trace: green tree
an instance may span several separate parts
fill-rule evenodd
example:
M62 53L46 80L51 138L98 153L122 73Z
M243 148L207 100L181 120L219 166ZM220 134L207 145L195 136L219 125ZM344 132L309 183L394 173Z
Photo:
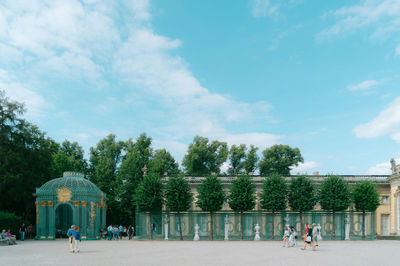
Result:
M229 151L229 155L230 165L231 165L228 170L228 174L231 175L237 175L243 172L244 166L244 162L246 158L246 146L247 145L243 144L238 145L240 146L232 145L230 150Z
M248 152L245 160L243 164L244 164L245 173L247 174L254 173L257 167L257 165L259 158L257 154L258 148L252 145L250 145L250 148Z
M47 137L45 133L39 130L37 126L31 124L23 119L24 109L23 104L13 101L6 97L4 92L0 90L0 210L10 212L22 217L32 223L35 221L35 213L34 196L35 188L39 187L52 178L50 170L52 162L52 154L56 152L57 148L57 144L51 139Z
M380 204L379 201L379 195L374 184L368 181L364 181L356 185L353 190L352 195L353 200L356 210L362 212L363 220L363 225L362 238L365 239L365 212L374 212Z
M297 166L301 162L305 162L298 148L292 148L287 145L274 145L271 147L266 149L262 152L263 156L262 160L259 163L260 175L267 176L274 173L279 174L283 176L290 176L290 171L292 166Z
M166 206L170 211L177 212L180 237L181 240L183 240L181 222L181 217L180 213L186 211L190 209L193 198L191 191L191 188L188 181L183 177L185 176L174 176L170 178L166 186L165 192Z
M86 160L84 157L84 151L82 147L76 142L71 143L66 139L59 147L57 152L53 154L52 159L51 175L53 178L62 176L63 172L68 171L74 171L81 172L86 174L88 170L88 165Z
M344 211L349 207L351 199L350 189L346 181L342 177L338 176L330 176L324 180L321 186L319 195L319 199L322 209L332 212L333 226L332 234L331 235L331 239L334 240L335 238L335 213L339 211Z
M263 184L263 189L260 195L260 202L261 208L272 212L272 239L274 239L275 213L281 211L285 210L287 206L287 188L285 180L282 176L275 174L267 177Z
M230 208L236 212L240 212L241 236L242 241L243 239L243 212L251 210L254 208L256 202L255 189L255 185L251 177L247 176L240 176L232 182L232 186L230 191L229 200L229 204Z
M125 143L121 141L117 141L115 135L110 134L105 138L99 141L96 147L90 147L90 156L89 179L98 186L101 190L107 194L108 202L107 220L114 223L117 222L121 222L120 217L125 215L126 210L121 209L121 198L117 194L119 188L116 179L118 167L121 162L123 148Z
M317 202L317 200L315 188L310 179L304 176L297 176L299 177L292 178L289 187L288 199L289 205L293 211L299 212L300 218L301 228L303 228L303 221L302 216L303 212L309 211L313 209L313 208Z
M135 225L135 219L136 205L134 195L139 184L143 179L144 172L143 170L145 166L148 166L153 152L151 147L152 139L143 132L134 142L130 139L123 144L124 153L116 178L116 196L119 200L118 203L121 210L123 211L124 222Z
M169 152L164 149L159 149L161 150L156 150L151 159L148 166L149 170L149 172L157 173L161 176L167 173L168 176L173 176L179 174L179 166L175 159L174 158Z
M150 239L153 239L152 225L153 223L152 212L161 210L163 202L163 186L161 180L159 176L153 173L146 176L143 179L140 183L136 191L135 197L135 201L140 211L149 212L149 221Z
M211 227L210 232L210 239L213 240L213 213L222 209L223 204L226 196L225 195L221 181L216 175L211 175L206 177L198 187L197 205L204 211L210 212L210 223Z
M225 162L227 158L228 152L227 144L224 142L214 141L210 143L207 137L196 136L191 144L189 145L187 154L184 156L182 164L184 166L185 170L188 175L202 176L209 175L214 172L217 174L220 172L220 166Z

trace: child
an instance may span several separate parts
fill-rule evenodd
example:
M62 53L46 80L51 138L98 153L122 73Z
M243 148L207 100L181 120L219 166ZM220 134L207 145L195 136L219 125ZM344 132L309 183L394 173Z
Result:
M79 227L76 227L75 230L76 231L75 234L75 252L78 253L80 251L79 246L80 248L81 236Z
M290 236L289 230L287 226L285 226L285 229L283 237L283 247L285 247L285 244L288 248L289 246L289 234Z

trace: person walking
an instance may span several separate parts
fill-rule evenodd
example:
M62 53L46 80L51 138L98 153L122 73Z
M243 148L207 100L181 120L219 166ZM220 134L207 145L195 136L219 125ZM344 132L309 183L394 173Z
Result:
M304 245L302 249L302 250L306 250L306 247L308 243L312 248L312 250L315 250L315 247L313 243L312 236L312 229L310 225L308 225L306 231L306 235L304 237L305 241L304 239Z
M117 240L119 239L119 234L117 225L115 225L113 229L114 239Z
M70 253L73 253L75 249L75 233L76 235L75 227L73 224L70 229L67 231L67 235L69 239L70 249Z
M313 223L312 226L312 235L313 243L315 247L318 246L318 234L317 232L318 230L315 223Z
M118 226L119 238L122 239L123 235L123 227L121 223L119 227Z
M81 235L79 227L76 227L75 230L75 253L79 253L80 251L80 249Z
M33 226L31 223L27 228L27 234L29 239L32 239L33 237Z
M111 224L110 224L107 229L108 236L108 240L112 240L113 236L113 228Z
M128 239L131 240L133 236L133 229L132 225L129 225L128 228Z
M293 226L289 226L290 235L289 240L290 247L291 246L293 247L296 246L297 233Z
M20 234L20 238L22 242L23 241L25 240L26 227L24 223L23 223L20 228L19 230Z
M283 247L287 246L288 248L289 246L289 238L290 234L289 229L286 225L285 228L284 234L282 240L283 238Z

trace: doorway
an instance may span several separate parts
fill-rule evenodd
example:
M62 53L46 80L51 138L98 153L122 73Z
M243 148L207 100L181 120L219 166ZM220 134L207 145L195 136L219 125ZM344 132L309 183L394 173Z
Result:
M62 204L57 207L55 214L55 226L56 238L67 238L66 234L69 228L71 227L73 219L73 211L71 206L67 204Z
M389 214L382 214L381 217L381 232L382 236L388 236L389 234L390 223Z

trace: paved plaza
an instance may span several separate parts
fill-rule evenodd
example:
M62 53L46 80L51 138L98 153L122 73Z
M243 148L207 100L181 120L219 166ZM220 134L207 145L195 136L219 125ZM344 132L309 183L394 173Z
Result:
M321 247L316 251L307 250L303 251L300 247L284 248L276 241L231 241L227 242L221 241L201 241L197 242L189 241L130 241L126 240L118 241L92 241L82 242L80 254L69 254L67 240L58 240L56 241L26 241L15 246L1 246L0 251L1 265L117 265L245 265L353 265L380 265L384 266L393 265L400 265L400 241L325 241L321 243Z

